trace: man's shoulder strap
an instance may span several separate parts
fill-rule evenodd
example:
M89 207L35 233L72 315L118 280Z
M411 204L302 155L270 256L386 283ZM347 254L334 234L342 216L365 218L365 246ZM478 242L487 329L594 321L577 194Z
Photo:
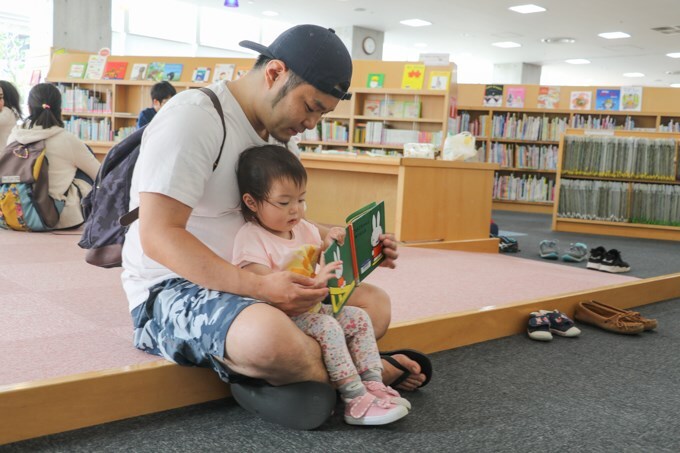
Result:
M223 129L223 136L222 141L217 158L213 164L213 171L215 171L219 163L224 145L226 141L226 128L222 106L217 96L213 91L206 87L201 87L198 89L210 98L220 118ZM138 219L139 213L139 208L137 207L120 217L119 222L122 226L128 226L133 222Z

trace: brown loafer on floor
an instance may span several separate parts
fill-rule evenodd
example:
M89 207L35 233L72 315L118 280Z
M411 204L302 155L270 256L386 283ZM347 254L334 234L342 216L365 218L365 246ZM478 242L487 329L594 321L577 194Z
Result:
M593 325L612 332L623 334L637 334L644 331L644 325L640 322L632 320L630 312L621 312L591 301L583 301L578 304L576 308L574 318L578 321Z
M625 313L629 315L627 319L632 322L638 322L642 323L645 331L654 330L658 325L657 320L644 317L639 313L634 311L621 309L619 308L610 306L598 301L589 301L609 310Z

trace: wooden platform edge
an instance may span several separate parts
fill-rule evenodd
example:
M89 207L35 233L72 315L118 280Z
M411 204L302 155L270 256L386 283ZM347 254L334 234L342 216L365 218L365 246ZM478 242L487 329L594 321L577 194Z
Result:
M404 246L446 250L450 250L471 252L484 253L499 253L499 238L485 238L483 239L460 240L454 241L443 241L421 242L400 242L400 245Z
M0 445L23 440L210 401L230 396L229 388L211 370L178 366L163 360L143 364L46 380L0 387ZM521 333L526 329L526 320L529 312L541 309L558 309L571 316L577 303L582 300L595 299L622 308L628 308L680 297L680 273L585 291L560 295L479 310L463 312L394 324L379 344L382 350L412 348L431 353Z

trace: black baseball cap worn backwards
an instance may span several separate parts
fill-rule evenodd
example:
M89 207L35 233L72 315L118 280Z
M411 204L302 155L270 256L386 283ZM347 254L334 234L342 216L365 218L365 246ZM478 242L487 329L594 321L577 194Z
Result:
M277 37L268 47L251 41L240 41L240 46L256 51L265 56L274 59L281 60L294 72L304 80L321 91L342 100L349 100L352 95L348 92L352 75L352 61L348 50L333 29L320 27L315 25L306 24L292 27Z

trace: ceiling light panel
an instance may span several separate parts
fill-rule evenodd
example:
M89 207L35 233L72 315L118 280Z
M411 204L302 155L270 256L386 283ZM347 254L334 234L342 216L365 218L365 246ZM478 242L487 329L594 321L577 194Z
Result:
M638 72L631 72L627 73L624 73L623 76L625 77L636 78L645 77L645 74Z
M432 25L432 23L431 22L419 19L407 19L409 20L404 20L400 21L401 24L413 27L419 27Z
M515 42L507 41L503 41L505 42L500 42L492 43L492 45L497 47L504 48L514 48L521 47L521 44Z
M616 39L629 38L632 36L624 32L616 31L618 32L607 32L598 34L598 37L599 36L606 39Z
M521 5L509 7L509 9L515 12L523 14L542 12L546 11L546 9L542 7L532 4L524 4L526 5Z
M680 58L680 52L675 52L673 53L668 53L665 55L671 58Z

